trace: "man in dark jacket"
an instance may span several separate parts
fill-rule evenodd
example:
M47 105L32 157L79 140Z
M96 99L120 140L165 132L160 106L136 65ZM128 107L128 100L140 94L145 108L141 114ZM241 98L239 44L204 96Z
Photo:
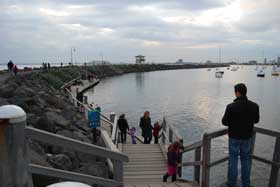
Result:
M150 144L152 139L152 130L153 128L151 124L151 120L149 111L145 111L144 116L140 118L140 123L139 125L142 131L142 137L144 137L144 144Z
M127 132L129 129L129 127L126 119L125 118L125 114L124 114L120 115L120 116L117 122L118 127L121 132L121 143L125 143L126 141L126 136Z
M223 125L228 126L229 146L229 160L230 164L229 173L229 182L231 187L236 187L236 183L238 175L238 155L240 155L241 165L242 179L242 183L243 187L250 187L250 177L251 157L252 143L252 139L254 124L259 122L259 106L255 103L249 100L246 95L247 91L245 84L241 83L234 86L236 98L233 103L227 105L225 113L222 119Z

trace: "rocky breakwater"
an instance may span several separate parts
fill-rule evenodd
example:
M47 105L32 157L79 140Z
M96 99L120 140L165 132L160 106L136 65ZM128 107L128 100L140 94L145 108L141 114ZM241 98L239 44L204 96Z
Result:
M68 69L58 69L50 70L47 72L33 71L27 74L20 74L16 77L7 75L5 77L0 78L0 105L11 104L17 105L23 108L27 114L27 125L46 131L82 141L84 142L91 143L92 139L91 130L87 126L87 122L79 112L69 101L68 96L62 91L58 89L63 83L72 79L79 75L79 69ZM31 162L39 165L61 169L65 170L78 172L91 175L103 177L108 177L108 171L106 165L106 160L82 153L60 147L48 145L35 141L30 140L30 150ZM38 187L45 186L54 182L61 181L58 179L34 175L33 176L34 186ZM99 138L97 144L103 147L104 145Z

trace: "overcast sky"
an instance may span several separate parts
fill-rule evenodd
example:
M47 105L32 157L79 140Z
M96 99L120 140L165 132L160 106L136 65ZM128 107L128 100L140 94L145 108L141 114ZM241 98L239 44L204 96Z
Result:
M42 63L42 61L57 62L70 62L70 47L76 48L73 58L80 62L101 59L102 55L104 59L115 63L124 62L134 63L134 56L139 54L146 55L147 61L162 62L173 62L180 58L188 61L203 62L207 60L217 61L219 46L222 50L222 61L228 61L232 60L241 61L252 59L260 60L263 55L270 59L280 56L280 0L160 0L102 0L98 1L88 0L0 0L0 64L12 59L17 63Z

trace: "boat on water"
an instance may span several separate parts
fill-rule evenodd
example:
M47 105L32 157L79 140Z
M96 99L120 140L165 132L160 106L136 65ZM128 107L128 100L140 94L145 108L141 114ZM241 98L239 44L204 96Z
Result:
M234 65L231 69L231 71L236 71L240 68L237 67L234 67Z
M219 70L215 72L215 77L218 78L222 78L224 73L223 71L219 71Z
M211 71L211 68L208 68L207 71Z
M257 76L258 77L265 77L265 73L264 69L262 69L258 71Z
M271 73L272 76L279 76L280 74L280 69L278 67L274 66Z

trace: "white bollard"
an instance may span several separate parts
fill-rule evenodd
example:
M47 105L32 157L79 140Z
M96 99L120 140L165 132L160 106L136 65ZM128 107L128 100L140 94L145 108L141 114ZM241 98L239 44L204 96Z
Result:
M27 147L26 140L24 135L24 131L26 124L26 114L23 109L17 106L13 105L5 105L0 107L0 187L9 187L13 186L28 187L33 185L29 183L30 176L28 172L28 162Z

